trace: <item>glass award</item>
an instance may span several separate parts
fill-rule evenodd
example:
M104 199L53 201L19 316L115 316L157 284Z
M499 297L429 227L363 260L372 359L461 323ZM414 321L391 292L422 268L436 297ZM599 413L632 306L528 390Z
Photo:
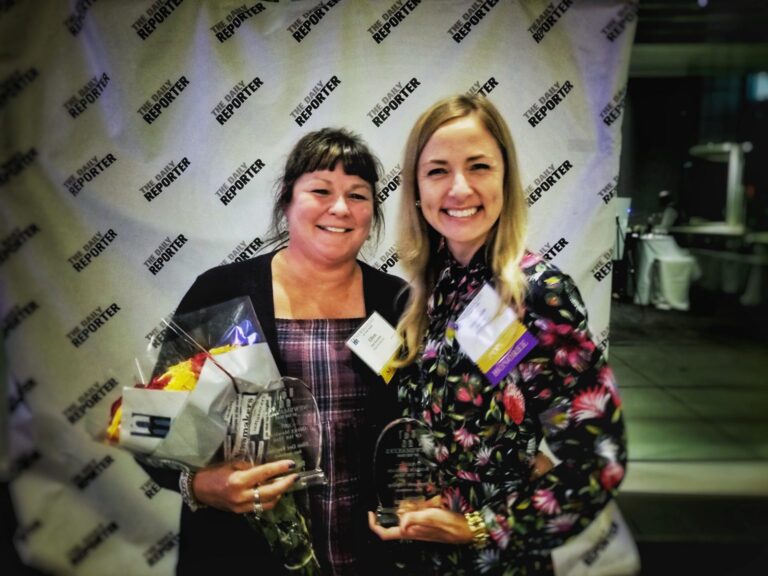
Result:
M299 479L294 486L300 488L326 482L325 473L319 468L322 448L322 431L317 403L308 386L301 379L283 377L266 386L263 390L251 393L240 393L227 410L228 431L224 446L224 460L243 459L257 465L291 458L297 465L291 473L298 473Z
M425 424L417 420L409 418L402 418L389 423L379 435L376 445L374 457L374 477L378 503L376 515L378 523L385 527L397 526L398 522L397 512L403 502L424 500L428 495L428 491L432 484L433 471L435 467L434 452L434 442L431 429Z

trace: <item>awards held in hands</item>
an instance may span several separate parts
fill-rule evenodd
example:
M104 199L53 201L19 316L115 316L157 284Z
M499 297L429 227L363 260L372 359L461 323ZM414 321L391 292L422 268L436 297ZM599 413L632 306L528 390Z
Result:
M266 388L254 393L240 393L229 407L225 416L228 422L228 433L224 443L224 460L244 459L253 464L262 464L290 458L297 464L295 470L299 476L296 488L324 483L327 479L320 467L322 440L319 412L316 400L305 383L297 378L283 377L268 384Z
M113 408L109 439L138 454L149 464L161 467L198 469L215 461L240 459L259 464L292 458L302 482L294 483L296 489L326 481L319 467L322 443L319 410L315 399L306 384L300 380L281 376L249 299L238 298L223 303L175 316L173 320L166 320L161 349L136 362L142 384L134 388L125 388L121 398Z
M378 504L376 515L378 524L386 528L398 525L397 511L404 502L425 500L433 486L434 456L434 442L431 429L425 424L417 420L409 418L402 418L389 423L380 434L376 444L374 459L374 473Z

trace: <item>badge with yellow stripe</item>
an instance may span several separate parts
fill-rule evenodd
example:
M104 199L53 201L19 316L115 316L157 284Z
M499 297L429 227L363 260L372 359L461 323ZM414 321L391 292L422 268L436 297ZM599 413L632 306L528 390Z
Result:
M457 319L456 337L462 349L483 372L492 384L496 384L513 369L537 343L536 339L517 318L515 312L509 307L503 304L500 298L491 285L485 284L479 291Z
M402 344L402 340L393 327L377 312L373 313L348 340L345 344L372 369L375 373L380 375L386 382L390 382L396 370L391 364L395 359Z

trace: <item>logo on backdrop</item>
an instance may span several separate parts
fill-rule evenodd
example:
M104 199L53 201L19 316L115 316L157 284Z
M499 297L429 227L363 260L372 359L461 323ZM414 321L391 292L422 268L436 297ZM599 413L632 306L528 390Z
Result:
M483 83L479 81L475 82L470 89L465 92L466 95L471 96L478 94L482 96L486 96L497 87L499 84L495 77L491 77Z
M139 108L137 112L148 124L152 124L175 100L180 94L189 84L188 79L182 75L175 83L170 80L166 80L160 88Z
M599 282L600 282L609 277L612 269L613 253L613 249L611 248L602 254L598 259L596 263L592 268L591 272L594 278Z
M3 339L7 339L11 333L17 329L34 313L40 308L36 301L31 300L23 305L14 305L4 316L2 320L2 331Z
M542 196L546 192L555 186L565 174L573 168L571 162L567 160L556 167L551 163L534 181L534 183L526 187L525 192L527 199L527 203L529 207L534 205Z
M72 118L75 118L87 110L89 105L94 104L102 94L110 81L110 77L105 73L100 76L95 76L79 89L77 94L69 98L63 105Z
M22 229L15 227L10 234L0 241L0 267L8 260L12 254L18 251L32 238L40 232L40 228L33 223Z
M162 321L155 326L149 333L145 335L145 339L149 342L153 349L157 349L166 341L171 334L165 322L169 322L173 316L173 311L164 317Z
M151 499L155 496L161 492L161 486L151 479L149 479L141 485L140 489L144 494L147 499Z
M15 380L13 381L15 386L9 391L8 404L8 413L12 415L19 406L25 403L25 396L37 386L37 382L31 378L26 379L22 384Z
M113 521L108 524L100 523L94 528L76 545L70 548L67 552L67 558L72 566L76 566L88 557L88 555L102 545L119 530L118 525Z
M605 351L608 345L610 332L608 327L601 331L597 337L598 342L597 346L600 350Z
M13 98L17 96L39 76L39 72L36 68L32 67L24 71L15 70L7 77L0 82L0 110Z
M617 192L617 187L619 176L615 175L611 181L598 191L598 194L601 198L604 203L607 204L616 196Z
M183 0L156 0L132 25L138 36L143 40L147 40L151 34L153 34L157 28L168 20L178 6L182 4Z
M177 546L179 541L179 533L168 532L155 543L143 552L146 563L150 566L152 566L161 560L163 557Z
M401 182L401 167L398 163L394 168L387 172L377 185L376 190L377 197L381 205L386 201L395 190L397 190Z
M560 19L571 6L575 0L563 0L556 4L550 2L543 12L535 19L533 24L527 30L538 45L544 38L554 27Z
M80 490L84 490L115 462L111 456L107 455L99 461L92 459L85 465L83 469L79 472L71 479L73 484Z
M43 527L43 525L40 520L36 518L26 526L19 526L13 537L14 541L19 544L25 544L29 539L32 536Z
M173 241L170 237L166 237L163 241L144 262L145 267L154 275L157 275L170 260L178 254L179 250L189 241L183 234L179 234Z
M225 206L229 204L245 186L249 184L254 177L266 166L261 159L257 159L252 164L242 163L233 174L228 177L227 181L220 186L216 192L216 196Z
M67 259L76 272L81 272L96 258L100 256L113 241L117 238L117 234L114 230L110 228L105 233L97 232L84 244L84 246Z
M74 9L74 13L70 14L63 22L71 34L75 37L79 34L83 27L85 18L89 10L96 0L76 0Z
M36 148L31 148L25 152L16 152L7 160L0 165L0 187L9 182L11 178L17 176L35 160L38 155Z
M66 334L73 346L80 347L86 340L109 322L121 309L116 303L111 303L105 311L101 307L97 307L82 320L79 325Z
M499 0L476 0L473 4L463 16L451 26L447 33L452 37L455 42L459 43L467 37L470 33L490 11L494 7L498 4Z
M77 196L83 188L85 184L93 181L115 162L116 158L113 154L109 153L100 159L96 156L92 157L86 164L76 170L76 174L70 176L64 181L64 185L73 196Z
M9 475L11 480L15 479L25 471L31 468L42 459L42 454L34 449L19 456L20 457L14 459L10 468Z
M241 262L249 259L256 255L264 243L258 236L249 243L242 241L233 249L221 263L223 265L235 262Z
M418 80L414 77L404 85L399 82L382 98L380 103L375 105L367 114L375 126L379 127L388 119L392 112L398 109L405 101L421 84Z
M620 118L625 105L626 85L618 91L613 97L611 101L604 107L600 114L602 121L608 126L610 126Z
M300 42L309 35L313 29L328 13L340 0L328 0L320 3L306 12L289 26L287 30L297 42Z
M210 28L220 43L223 43L234 35L241 25L250 18L259 14L265 10L263 4L259 2L250 7L242 6L233 10L227 15L226 19L218 22Z
M290 114L298 125L301 126L310 118L313 112L319 108L333 90L337 88L342 81L335 75L327 82L319 81L304 99L304 101L299 103Z
M539 248L538 254L548 261L553 260L559 253L563 251L565 247L569 244L567 240L563 237L562 237L553 244L547 242L540 250Z
M150 202L159 196L165 190L171 186L187 169L191 163L186 156L180 160L178 164L174 161L170 161L162 170L149 181L140 187L140 191L148 202Z
M383 272L387 272L387 270L392 268L399 260L399 256L397 252L396 247L393 245L385 251L383 255L378 258L373 267L378 269Z
M244 80L239 82L228 92L224 99L219 102L211 112L219 123L220 125L224 125L255 91L259 89L263 85L263 81L257 76L246 85Z
M368 31L376 43L380 44L385 38L389 36L390 32L406 19L406 18L421 2L421 0L397 0L388 10L383 13L381 17L368 27Z
M535 127L546 118L547 114L551 112L565 100L566 96L570 93L574 86L570 81L565 81L561 86L561 82L556 82L540 97L538 102L534 102L524 113L525 118L531 126Z
M619 38L626 28L628 24L632 22L636 19L638 11L638 1L630 1L620 8L614 17L600 30L608 40L612 42Z
M114 378L110 378L104 382L96 382L89 387L85 392L79 395L77 400L69 405L63 412L64 417L68 420L70 424L74 425L83 418L88 411L93 409L99 405L110 393L120 385L118 381Z

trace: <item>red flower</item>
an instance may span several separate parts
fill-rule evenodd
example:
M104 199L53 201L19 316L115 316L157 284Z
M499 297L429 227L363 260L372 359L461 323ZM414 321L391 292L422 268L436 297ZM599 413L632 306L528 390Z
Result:
M450 487L443 491L441 495L441 503L443 507L455 512L465 513L470 510L468 503L457 487Z
M605 388L591 387L579 393L574 400L572 406L572 413L575 419L580 422L584 420L602 418L605 414L607 404L610 398L610 394L606 393Z
M474 399L471 392L466 386L460 386L456 393L456 397L459 402L470 402Z
M471 448L475 444L479 442L479 436L468 431L463 427L454 432L454 440L459 444L466 449Z
M536 320L536 324L541 330L538 338L542 347L555 349L554 361L556 365L563 367L570 367L581 373L587 368L596 347L594 343L590 340L586 331L574 329L570 324L556 324L546 319Z
M621 481L625 473L624 467L619 462L611 462L601 471L600 478L600 482L606 490L613 490Z
M477 473L465 470L459 470L457 473L457 477L466 480L474 482L480 482L481 480L480 476Z
M604 365L600 370L597 377L599 383L610 392L614 404L617 408L621 406L621 399L619 395L613 371L608 365Z
M525 414L525 400L523 395L517 385L511 382L508 382L504 390L503 402L504 404L506 414L517 426L521 423Z

